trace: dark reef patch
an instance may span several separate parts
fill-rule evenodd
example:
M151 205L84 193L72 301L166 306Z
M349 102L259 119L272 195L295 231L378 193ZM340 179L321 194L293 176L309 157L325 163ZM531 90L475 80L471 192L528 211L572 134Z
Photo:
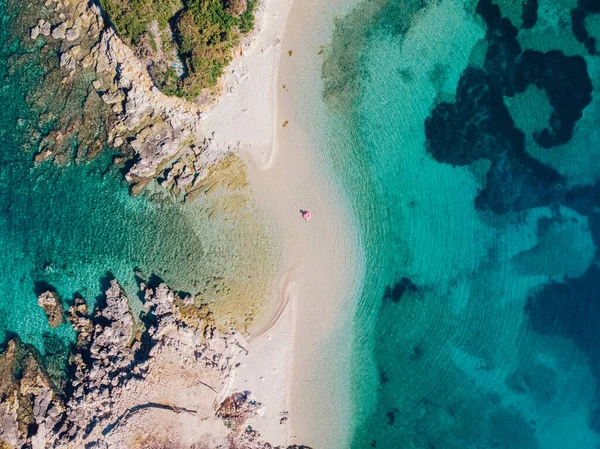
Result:
M583 44L590 55L597 55L598 53L596 45L597 41L595 37L590 35L586 27L585 20L590 15L600 13L600 1L596 0L578 0L578 5L571 12L572 31L578 42Z
M517 39L519 31L508 19L501 16L499 7L488 0L480 0L477 7L477 12L484 20L488 28L486 35L488 46L484 67L486 79L492 92L504 96L512 97L523 92L532 84L545 91L554 110L550 119L550 129L546 128L533 136L536 142L545 148L564 144L571 139L575 123L581 118L583 109L591 102L592 85L584 58L577 56L567 56L558 50L554 50L544 53L532 50L522 51Z
M521 16L522 20L522 24L521 28L526 29L530 29L534 27L537 22L538 16L538 10L539 4L538 0L524 0L522 8L522 14Z
M561 192L554 187L562 182L562 178L558 173L523 152L515 154L503 154L501 158L493 163L488 173L486 188L479 193L475 200L475 207L480 210L490 210L498 215L512 211L520 211L539 206L548 205L557 201ZM523 164L521 160L526 160L530 164Z
M415 345L412 351L411 358L413 360L420 360L423 356L424 351L421 345Z
M397 407L386 413L387 423L389 426L393 426L395 422L395 412L399 411L398 410Z
M429 150L437 161L457 165L467 165L481 158L487 158L493 161L513 147L524 147L524 134L515 128L512 119L499 94L492 91L485 73L481 69L467 68L461 76L457 89L455 103L442 102L435 108L425 122L425 131Z
M527 86L534 85L545 91L554 110L550 118L550 127L534 134L535 141L544 148L548 148L566 143L571 139L575 124L582 116L583 110L591 101L592 84L587 69L586 61L581 56L565 56L562 52L555 50L544 53L528 50L522 54L520 62L517 67L519 77L517 81L522 84L517 86L520 92L524 91Z
M529 317L528 325L530 329L544 335L555 335L570 339L588 356L590 367L596 379L600 379L600 267L597 263L593 263L582 277L574 279L567 279L562 283L552 282L544 286L539 292L529 297L525 309ZM600 432L600 410L596 410L592 419L591 426L596 432Z
M532 135L533 139L542 147L548 149L568 142L572 137L575 124L582 116L583 110L591 101L592 85L584 58L577 56L567 56L556 49L545 53L531 50L523 51L517 39L519 31L509 20L501 15L500 8L489 0L480 0L476 10L488 27L486 38L488 45L483 69L468 67L462 74L458 84L455 103L443 102L437 105L424 123L428 150L437 161L454 165L468 165L482 158L490 159L492 164L487 176L486 185L475 202L477 208L500 214L558 202L563 194L555 186L563 184L562 176L525 152L525 134L516 127L504 102L504 96L511 97L523 92L531 85L545 91L553 110L548 127Z
M408 292L416 292L418 289L416 285L408 278L404 277L392 287L388 286L385 290L383 297L384 301L390 301L397 303L401 300L404 294Z
M596 248L595 260L600 260L600 228L600 181L593 186L584 186L568 191L565 196L565 204L580 214L588 217L593 241Z
M380 383L383 384L384 384L390 381L390 379L386 372L382 370L379 371L380 375Z
M579 347L589 355L591 360L595 362L600 374L600 343L600 302L600 268L597 263L593 263L582 277L574 279L568 279L564 282L552 282L546 285L536 294L529 297L525 309L529 317L528 326L540 334L549 335L557 335L572 339Z

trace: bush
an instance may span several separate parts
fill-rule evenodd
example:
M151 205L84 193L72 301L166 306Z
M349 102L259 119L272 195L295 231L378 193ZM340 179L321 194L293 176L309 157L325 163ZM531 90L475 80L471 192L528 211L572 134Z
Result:
M254 14L257 4L257 0L249 0L248 3L247 9L240 15L239 20L239 29L242 34L246 34L250 32L254 27Z
M159 28L164 29L175 13L183 7L183 5L180 0L100 0L100 4L108 16L120 36L126 41L131 44L135 44L143 34L147 33L149 24L154 20L158 22Z
M129 44L140 45L152 21L157 20L160 30L164 30L170 23L174 33L176 50L184 65L184 74L179 78L172 68L152 74L154 79L160 89L168 95L175 95L187 98L194 98L205 88L213 87L231 60L233 48L238 44L241 36L251 31L254 25L254 13L258 0L249 0L245 10L237 16L231 13L240 7L238 2L233 9L227 0L182 0L144 0L100 0L101 5L120 36ZM162 61L155 61L159 67Z

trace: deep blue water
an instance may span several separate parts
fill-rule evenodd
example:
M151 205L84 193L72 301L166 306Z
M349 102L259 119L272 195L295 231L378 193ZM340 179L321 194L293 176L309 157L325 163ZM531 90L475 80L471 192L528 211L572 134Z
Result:
M351 128L355 147L347 173L361 177L361 185L348 179L348 188L361 217L368 264L356 322L354 386L356 417L352 448L600 448L600 272L598 246L600 239L600 108L600 67L594 33L600 32L600 1L560 1L445 0L417 2L388 0L364 3L338 23L332 48L339 51L324 65L325 97L335 122ZM330 70L335 63L345 70Z

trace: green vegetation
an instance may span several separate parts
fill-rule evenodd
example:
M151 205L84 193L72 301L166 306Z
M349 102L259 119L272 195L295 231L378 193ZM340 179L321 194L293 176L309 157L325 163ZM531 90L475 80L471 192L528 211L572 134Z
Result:
M158 87L167 94L192 99L198 96L203 89L215 86L223 71L231 59L233 50L239 42L241 36L251 31L254 25L254 14L258 0L100 0L101 5L120 36L143 56L149 56L152 62L150 72ZM156 43L156 37L150 31L150 24L157 20L159 33L160 49ZM178 59L184 65L179 72L174 68ZM172 35L163 31L172 29Z
M167 27L168 23L178 11L182 9L183 5L181 0L100 0L100 4L110 19L118 33L127 43L132 44L138 43L140 38L148 32L148 27L151 22L157 20L160 30Z

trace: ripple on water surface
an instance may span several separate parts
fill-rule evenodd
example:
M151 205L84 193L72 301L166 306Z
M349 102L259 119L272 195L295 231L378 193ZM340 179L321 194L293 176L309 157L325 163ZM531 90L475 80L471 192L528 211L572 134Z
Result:
M367 168L355 176L370 174L371 188L363 187L355 207L366 208L365 196L377 202L378 213L364 212L362 225L370 265L357 317L354 383L357 397L354 447L401 448L595 448L600 445L597 384L600 377L600 354L596 348L600 318L597 300L598 183L597 148L597 57L573 36L571 26L561 26L557 17L571 18L571 9L588 7L564 2L507 2L444 0L437 2L378 2L379 8L365 8L372 20L369 30L339 26L334 39L363 41L354 65L348 63L348 53L339 62L357 72L345 75L344 89L347 97L325 92L334 115L347 115L347 123L360 131L355 143ZM334 72L335 55L326 63L325 77ZM367 222L377 217L384 232ZM357 23L357 17L348 16L348 23ZM346 100L347 109L337 107ZM541 35L553 38L540 42Z

